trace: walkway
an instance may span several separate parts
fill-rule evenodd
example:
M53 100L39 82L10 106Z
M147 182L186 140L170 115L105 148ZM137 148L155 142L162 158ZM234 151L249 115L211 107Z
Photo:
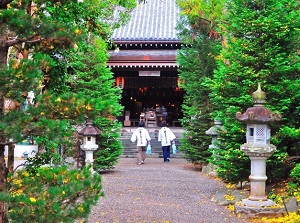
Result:
M175 159L171 159L171 163L163 163L162 158L147 158L144 165L137 165L135 158L121 158L119 164L111 171L102 173L103 189L105 196L99 200L98 205L93 207L89 217L89 223L188 223L235 223L248 222L236 217L233 212L211 201L211 197L215 194L218 189L225 187L222 183L194 170L193 165L189 164L183 159L179 158Z

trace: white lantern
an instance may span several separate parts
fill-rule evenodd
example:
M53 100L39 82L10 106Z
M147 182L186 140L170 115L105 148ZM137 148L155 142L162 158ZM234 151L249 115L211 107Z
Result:
M93 158L93 152L98 149L98 145L96 143L96 136L100 134L101 134L101 132L98 128L93 126L92 122L89 120L86 121L86 126L81 130L78 133L78 134L83 136L83 143L80 147L84 152L85 150L85 163L93 166L94 159Z

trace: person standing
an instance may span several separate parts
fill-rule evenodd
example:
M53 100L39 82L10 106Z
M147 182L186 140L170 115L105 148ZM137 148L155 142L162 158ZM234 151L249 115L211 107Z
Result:
M165 126L167 125L166 121L162 121L162 127L159 131L158 137L158 141L161 142L162 149L163 153L164 162L169 162L170 160L170 150L171 144L173 144L175 143L175 139L176 137L172 131L172 130Z
M137 156L138 164L144 164L144 162L146 158L146 149L147 145L150 145L150 141L151 139L149 133L144 127L144 122L139 122L138 124L138 128L134 131L132 135L131 140L132 143L136 143L137 147Z

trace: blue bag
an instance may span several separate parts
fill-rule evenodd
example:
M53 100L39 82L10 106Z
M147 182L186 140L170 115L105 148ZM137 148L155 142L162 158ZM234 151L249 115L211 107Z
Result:
M177 149L175 144L176 143L172 144L173 154L176 154L177 153Z
M151 154L152 150L151 152L151 145L149 143L146 150L146 154L148 155Z

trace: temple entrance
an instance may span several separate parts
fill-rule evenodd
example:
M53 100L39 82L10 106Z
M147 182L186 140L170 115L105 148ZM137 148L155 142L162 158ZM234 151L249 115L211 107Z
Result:
M140 119L141 114L146 113L151 111L155 113L157 118L156 126L160 126L160 122L165 119L170 126L174 126L179 124L178 119L182 119L182 112L181 107L183 100L183 92L178 86L178 81L177 74L170 75L162 72L161 76L154 77L150 77L146 76L144 77L131 75L131 76L124 77L124 86L122 96L121 103L124 107L124 121L128 115L129 117L131 126L135 126ZM129 125L128 119L126 124Z
M133 118L138 119L141 113L152 110L158 111L163 110L163 106L167 113L167 119L177 119L182 118L181 110L181 106L183 98L182 90L177 91L171 88L165 88L153 87L151 88L141 87L137 89L132 89L124 90L122 96L121 104L125 107L125 111L130 111L130 117Z

